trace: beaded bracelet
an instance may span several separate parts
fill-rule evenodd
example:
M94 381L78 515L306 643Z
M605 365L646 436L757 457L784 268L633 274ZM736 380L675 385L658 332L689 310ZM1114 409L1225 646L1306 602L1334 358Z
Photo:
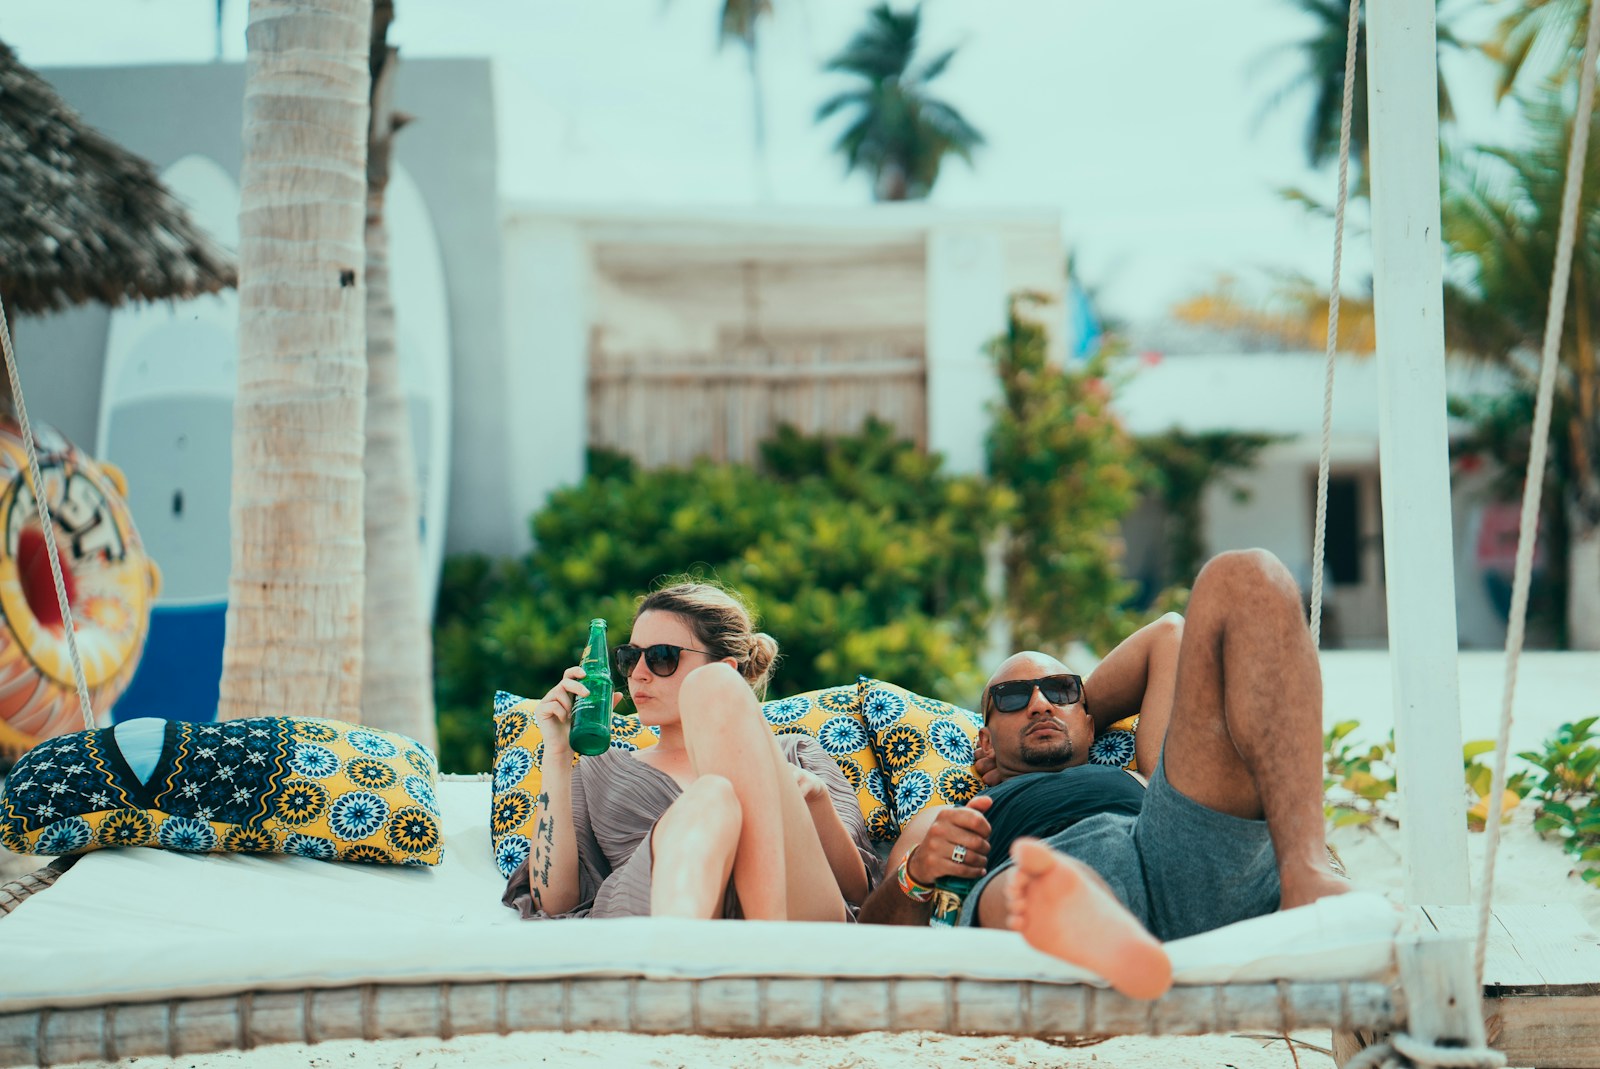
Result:
M913 847L903 858L896 871L896 882L899 890L914 902L924 903L932 901L937 889L933 886L921 884L909 874L909 862L918 847Z

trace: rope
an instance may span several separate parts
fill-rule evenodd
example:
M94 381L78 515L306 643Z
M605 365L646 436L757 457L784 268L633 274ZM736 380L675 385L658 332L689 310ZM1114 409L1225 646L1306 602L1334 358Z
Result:
M1320 648L1324 584L1324 564L1328 491L1331 449L1331 428L1336 354L1341 296L1341 276L1345 215L1348 198L1348 180L1360 6L1360 0L1350 0L1341 115L1338 182L1335 216L1334 249L1329 303L1323 414L1318 470L1316 516L1314 526L1313 567L1310 624L1314 644Z
M52 577L61 614L81 710L86 730L93 730L96 726L84 669L76 637L76 630L61 568L53 523L38 459L37 445L30 427L6 316L0 300L0 341L22 438L26 447L29 480L43 530Z
M1498 1069L1506 1064L1506 1055L1489 1047L1444 1046L1418 1040L1405 1033L1397 1033L1390 1036L1387 1042L1375 1044L1359 1051L1343 1069L1408 1069L1412 1067L1434 1067L1438 1069Z
M1479 893L1475 963L1478 984L1482 985L1494 874L1499 839L1517 672L1524 639L1527 606L1552 414L1552 398L1577 228L1577 218L1595 94L1595 57L1600 51L1600 3L1591 3L1575 124L1568 158L1554 272L1550 292L1530 454L1524 488L1510 617L1506 645L1506 677L1486 827L1489 836Z

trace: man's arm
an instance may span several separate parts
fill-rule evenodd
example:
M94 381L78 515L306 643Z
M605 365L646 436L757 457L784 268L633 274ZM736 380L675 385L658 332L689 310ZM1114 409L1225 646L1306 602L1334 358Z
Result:
M931 918L932 902L916 902L900 889L896 876L901 862L915 849L908 866L909 875L916 883L932 887L939 878L958 876L974 879L980 878L986 870L990 826L985 814L994 801L987 796L978 796L963 807L946 806L924 810L906 824L888 858L888 875L864 901L858 919L863 923L911 925L927 925ZM951 858L957 844L966 847L965 863L958 864Z
M1148 775L1155 769L1172 710L1183 619L1178 613L1168 613L1134 633L1112 650L1084 681L1084 704L1099 733L1115 722L1136 714L1141 717L1135 745L1138 767Z

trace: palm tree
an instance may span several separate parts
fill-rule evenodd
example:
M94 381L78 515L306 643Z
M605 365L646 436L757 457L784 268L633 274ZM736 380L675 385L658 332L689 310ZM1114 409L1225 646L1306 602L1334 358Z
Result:
M359 722L362 664L364 419L366 398L364 232L372 0L250 0L241 177L239 379L234 425L232 559L219 718L314 713Z
M973 150L985 143L982 135L953 107L928 95L928 85L948 67L957 50L950 49L919 66L913 66L920 28L921 4L905 12L894 12L885 1L870 10L867 25L824 68L858 77L865 85L835 95L820 106L815 117L819 123L846 109L854 110L849 124L835 144L835 150L845 155L847 173L862 169L872 178L875 200L925 199L936 182L944 156L954 153L970 164Z
M718 41L719 48L733 41L745 49L751 86L753 118L753 147L762 197L771 198L771 183L768 165L764 91L759 66L759 26L762 19L770 19L773 9L771 0L724 0L720 14Z
M1574 119L1557 88L1523 105L1536 139L1528 150L1480 149L1462 159L1448 161L1444 171L1443 232L1457 282L1446 288L1446 336L1453 351L1474 354L1508 368L1517 380L1516 390L1531 396L1536 383L1555 259L1565 172ZM1595 364L1595 324L1600 321L1600 182L1584 182L1560 355L1551 443L1552 493L1542 524L1553 567L1565 570L1565 614L1569 646L1600 650L1600 377ZM1600 117L1591 128L1585 173L1600 176Z
M1267 100L1266 110L1272 109L1291 96L1310 94L1311 106L1304 133L1304 150L1307 163L1315 169L1337 158L1339 150L1350 8L1350 0L1289 0L1315 24L1311 34L1289 47L1290 53L1299 57L1299 71ZM1354 189L1364 190L1368 163L1367 46L1364 8L1360 13L1352 106L1351 157ZM1449 94L1441 74L1438 86L1440 120L1448 121L1453 115ZM1459 46L1457 40L1441 22L1437 30L1439 45Z
M1484 50L1502 65L1498 94L1503 98L1519 80L1536 83L1543 80L1566 81L1578 69L1585 41L1589 8L1588 0L1517 0L1516 8L1502 18L1494 39Z
M367 392L364 525L365 535L365 582L361 700L363 722L405 734L431 747L437 743L433 698L431 638L421 599L422 561L417 529L418 495L409 415L401 384L394 309L389 283L388 236L383 216L394 136L410 119L392 108L392 95L399 62L398 51L387 43L387 30L395 15L392 0L374 0L370 58L371 112L367 167L365 238Z

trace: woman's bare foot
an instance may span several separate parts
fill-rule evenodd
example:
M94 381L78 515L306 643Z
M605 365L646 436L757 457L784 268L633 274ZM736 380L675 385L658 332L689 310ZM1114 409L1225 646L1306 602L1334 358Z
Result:
M1055 851L1036 839L1017 839L1010 852L1017 865L1008 889L1010 910L1007 923L1035 948L1101 975L1117 991L1134 999L1157 999L1171 987L1173 967L1163 947L1121 903L1099 877L1085 865Z

